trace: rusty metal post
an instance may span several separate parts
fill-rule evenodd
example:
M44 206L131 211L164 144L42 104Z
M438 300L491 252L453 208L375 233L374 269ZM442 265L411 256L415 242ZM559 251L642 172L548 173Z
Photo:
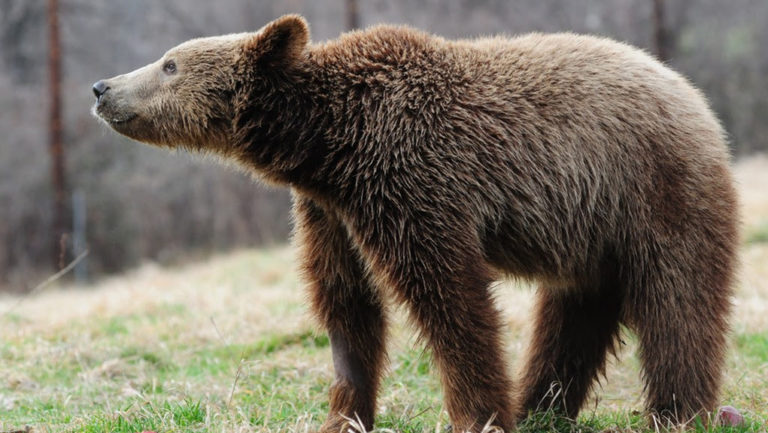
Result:
M67 228L66 219L66 185L64 161L64 150L62 140L61 97L61 50L58 15L58 0L47 0L47 14L49 34L49 83L48 94L50 99L49 114L49 150L51 161L51 174L53 194L53 224L52 228L53 238L52 253L53 264L56 269L61 269L66 261Z

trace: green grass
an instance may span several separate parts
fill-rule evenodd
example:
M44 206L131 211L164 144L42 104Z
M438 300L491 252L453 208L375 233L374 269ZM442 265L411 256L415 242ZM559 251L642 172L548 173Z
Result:
M266 432L307 432L321 424L328 409L327 391L333 377L328 337L315 331L304 306L304 295L291 264L293 260L291 249L279 249L243 252L213 259L208 263L173 269L146 268L92 287L56 289L24 301L8 315L2 313L18 299L0 299L0 432L14 431L28 425L36 432ZM439 383L429 356L415 342L412 331L402 324L402 312L395 312L390 349L390 370L380 390L377 431L410 433L441 432L448 423ZM638 412L642 407L635 339L628 335L620 363L612 364L595 397L575 423L548 413L537 414L520 426L520 432L650 432L647 419ZM758 315L737 315L732 353L729 359L722 402L740 408L749 422L744 427L707 430L703 425L693 426L693 431L758 432L766 430L768 399L768 325ZM523 348L524 318L530 304L531 291L503 287L501 300L510 324L509 353L515 359ZM745 301L753 308L760 299L768 306L768 293L761 287L751 287ZM746 248L766 248L758 244Z
M768 333L762 333L758 334L741 334L736 337L735 342L736 347L739 353L745 357L747 362L751 363L756 366L768 365Z
M205 423L208 412L201 402L188 401L178 402L164 402L158 406L151 401L136 401L129 406L112 415L97 415L85 425L77 427L77 431L92 433L112 432L117 433L132 433L146 431L167 431L200 432L205 431Z
M750 228L747 232L746 238L746 242L750 244L759 243L768 243L768 220L763 220L758 224Z

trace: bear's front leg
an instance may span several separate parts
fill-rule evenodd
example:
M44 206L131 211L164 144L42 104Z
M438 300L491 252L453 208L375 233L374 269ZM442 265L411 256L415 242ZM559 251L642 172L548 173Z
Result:
M355 230L354 239L362 245L362 251L376 278L390 286L401 302L409 306L411 314L433 354L434 361L439 370L445 397L445 406L449 414L454 432L480 432L487 423L510 432L515 426L512 404L512 383L509 377L503 350L500 313L495 306L489 288L493 278L483 254L477 234L468 218L462 221L458 210L438 216L421 213L417 222L400 213L406 206L381 207L396 214L380 216L369 224L361 223Z
M331 343L336 378L330 389L330 412L319 432L336 433L343 431L349 419L361 421L366 430L372 429L375 411L376 397L385 358L385 316L379 296L366 279L364 270L357 253L350 241L346 230L339 220L308 199L296 196L294 208L297 224L296 240L302 256L302 263L308 282L313 311L321 325L328 331Z

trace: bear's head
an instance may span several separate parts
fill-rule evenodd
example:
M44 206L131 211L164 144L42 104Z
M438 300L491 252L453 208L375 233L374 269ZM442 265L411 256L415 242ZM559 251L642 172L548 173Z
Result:
M193 39L171 49L155 62L129 73L95 83L92 88L97 100L92 112L118 132L138 141L166 147L181 147L208 152L230 155L235 152L234 145L237 128L237 120L243 110L253 111L254 107L245 107L254 96L254 89L267 87L258 81L267 81L278 72L283 73L301 62L309 42L309 31L306 21L298 15L286 15L268 24L257 32Z

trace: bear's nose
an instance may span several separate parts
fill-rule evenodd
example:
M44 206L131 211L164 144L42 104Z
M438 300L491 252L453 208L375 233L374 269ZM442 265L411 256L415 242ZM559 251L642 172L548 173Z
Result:
M106 91L110 89L110 87L106 84L104 80L100 80L94 84L92 88L93 92L97 99L100 99Z

